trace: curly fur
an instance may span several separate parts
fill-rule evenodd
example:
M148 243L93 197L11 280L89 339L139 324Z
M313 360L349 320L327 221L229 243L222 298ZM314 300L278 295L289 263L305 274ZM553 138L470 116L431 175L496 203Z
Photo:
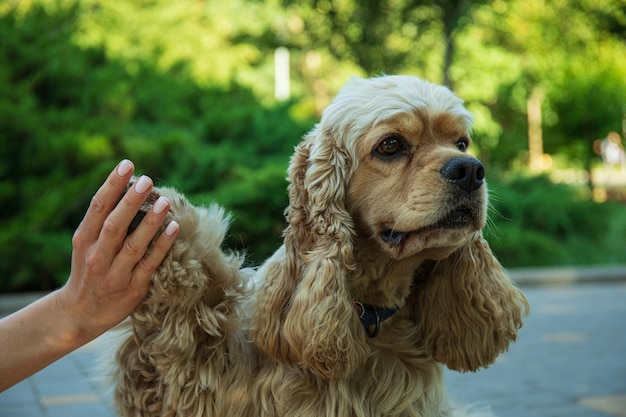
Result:
M297 146L289 168L289 204L283 246L257 270L242 268L242 258L221 249L229 220L220 207L197 208L172 189L162 188L157 191L171 199L171 217L181 225L178 239L154 277L151 292L132 315L133 330L117 350L114 380L115 400L120 414L127 417L172 416L448 416L455 412L446 400L441 364L463 372L489 366L515 339L528 305L524 296L510 281L482 237L487 200L485 185L471 192L461 191L440 173L445 162L460 156L469 157L454 144L461 138L468 138L472 116L448 89L412 77L390 76L367 80L355 78L328 107L317 126ZM381 324L379 336L370 339L353 306L354 299L380 307L398 307L400 311ZM386 137L402 138L405 153L386 159L375 150ZM450 217L454 210L462 210L462 216Z

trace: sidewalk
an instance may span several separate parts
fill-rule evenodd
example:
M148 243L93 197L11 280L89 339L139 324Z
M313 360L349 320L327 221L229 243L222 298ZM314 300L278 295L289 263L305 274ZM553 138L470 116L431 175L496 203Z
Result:
M587 283L626 282L626 265L616 265L612 266L583 266L561 267L512 268L508 270L511 279L519 286L556 285L565 285Z
M463 374L445 371L451 398L461 400L462 404L488 403L498 417L559 417L563 415L582 417L626 417L626 361L622 358L626 348L626 336L623 321L626 316L626 267L610 267L562 268L538 268L509 271L513 280L525 290L531 304L531 313L520 335L520 340L489 369L475 373ZM100 353L106 350L106 337L102 337L70 354L19 384L0 394L0 417L115 417L107 399L103 398L91 378L99 373L95 370ZM0 296L0 315L5 315L31 302L42 294L14 296Z
M109 405L110 401L104 398L91 380L97 373L94 371L98 362L98 355L104 348L101 339L97 339L66 356L22 382L0 394L0 417L116 417Z

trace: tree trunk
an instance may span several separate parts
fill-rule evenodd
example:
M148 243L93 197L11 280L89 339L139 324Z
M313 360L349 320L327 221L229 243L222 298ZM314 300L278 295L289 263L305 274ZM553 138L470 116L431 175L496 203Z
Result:
M542 117L541 106L545 95L542 89L536 86L532 91L527 101L528 135L529 165L531 172L540 172L544 170L542 127Z
M449 88L453 90L454 89L453 82L450 75L450 71L454 54L455 45L454 40L451 33L446 35L445 44L444 62L443 71L443 84Z

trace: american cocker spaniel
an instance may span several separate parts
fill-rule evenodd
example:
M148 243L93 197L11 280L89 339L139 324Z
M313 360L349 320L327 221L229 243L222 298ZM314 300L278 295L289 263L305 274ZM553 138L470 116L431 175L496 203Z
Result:
M472 117L460 100L446 88L409 76L385 76L371 79L353 79L324 111L320 121L296 148L288 170L289 205L283 245L259 269L243 268L241 257L221 249L229 221L221 207L195 207L172 189L160 188L154 192L171 198L171 217L181 225L178 239L153 279L151 292L132 315L132 332L123 339L115 357L114 396L120 414L127 417L290 416L314 417L415 416L453 416L443 384L442 364L457 371L473 371L490 365L515 339L529 306L522 292L513 285L480 233L486 221L487 195L484 166L467 152Z

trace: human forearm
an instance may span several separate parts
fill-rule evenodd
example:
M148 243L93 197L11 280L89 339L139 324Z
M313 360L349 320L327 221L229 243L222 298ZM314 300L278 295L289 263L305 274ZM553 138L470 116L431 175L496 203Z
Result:
M95 337L77 327L75 318L65 313L57 301L58 292L53 292L21 310L7 317L0 320L0 354L2 358L0 362L0 392L40 370Z
M170 203L166 198L159 198L132 233L128 232L130 224L152 189L152 181L143 175L127 190L134 168L130 161L124 161L119 164L93 198L84 218L74 235L70 277L64 287L0 321L0 392L25 378L100 335L126 318L146 295L150 287L151 277L162 261L174 241L179 230L178 224L173 221L167 222Z

